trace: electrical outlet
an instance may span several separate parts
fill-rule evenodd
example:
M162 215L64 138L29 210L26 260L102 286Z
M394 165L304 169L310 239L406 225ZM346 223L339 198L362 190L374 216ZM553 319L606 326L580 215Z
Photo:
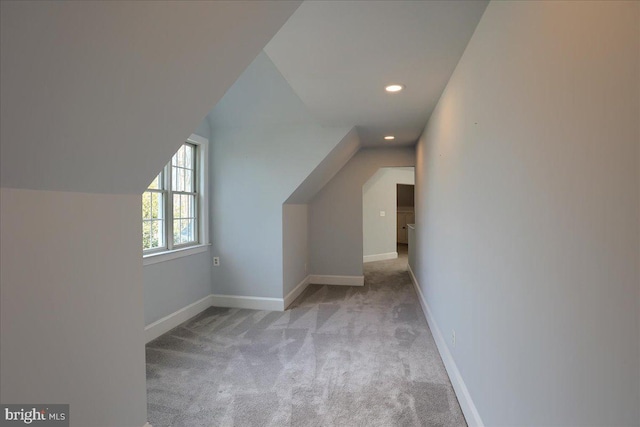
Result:
M452 344L455 349L456 346L456 331L454 330L452 330Z
M215 266L219 266L220 264L220 258L218 257L213 257L213 265Z
M386 212L384 211L380 211L380 217L384 217L386 216Z

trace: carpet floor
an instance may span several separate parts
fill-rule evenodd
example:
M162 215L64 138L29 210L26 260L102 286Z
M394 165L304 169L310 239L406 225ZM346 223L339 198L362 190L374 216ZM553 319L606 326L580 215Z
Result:
M467 426L406 270L406 254L402 253L398 259L365 264L365 287L353 287L310 285L286 312L276 312L221 308L210 308L148 344L146 348L148 406L148 420L153 427L247 426Z

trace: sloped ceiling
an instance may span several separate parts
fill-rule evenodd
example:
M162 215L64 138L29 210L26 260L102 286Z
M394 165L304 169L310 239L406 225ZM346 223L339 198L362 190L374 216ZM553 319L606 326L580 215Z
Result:
M122 2L19 2L1 1L0 17L0 184L5 187L108 193L141 193L177 148L196 128L206 113L212 108L300 4L296 1Z
M253 139L252 149L248 156L264 156L264 146L277 156L290 159L289 173L306 163L308 170L304 173L303 180L293 183L299 185L291 195L287 194L286 203L307 203L342 167L360 147L358 133L354 127L344 126L320 126L266 54L262 51L247 68L214 108L208 116L213 143L218 145L233 143L230 134L245 135L243 139ZM292 132L301 135L296 145L287 147L286 151L280 152L282 142L288 140ZM318 149L320 144L326 150L322 157L317 158L316 163L310 164L307 154Z
M224 96L216 105L208 116L209 123L212 130L227 128L283 126L288 126L316 124L316 122L300 99L291 88L270 59L265 53L261 52L244 71Z
M313 115L325 125L356 125L364 146L410 145L416 142L479 21L488 1L305 1L264 49L267 54ZM400 83L407 86L402 93L388 94L383 89L389 83ZM394 134L397 139L392 143L384 142L383 135Z
M307 177L297 188L286 201L287 204L308 204L313 198L346 164L356 153L361 146L361 142L356 128L352 128L350 132L342 138L342 139L331 151L314 169Z
M486 1L433 2L399 1L373 2L369 1L306 1L297 10L228 91L207 117L216 144L216 134L234 128L242 129L266 127L284 134L286 128L323 125L328 128L353 128L344 136L289 197L285 203L308 203L317 193L349 160L361 146L398 146L415 144L430 114L465 48L486 6ZM391 95L384 91L384 85L397 81L408 86L404 92ZM396 139L392 144L383 140L385 134L394 134ZM277 138L271 142L264 138L262 144L277 144ZM300 149L305 150L306 141L300 140Z

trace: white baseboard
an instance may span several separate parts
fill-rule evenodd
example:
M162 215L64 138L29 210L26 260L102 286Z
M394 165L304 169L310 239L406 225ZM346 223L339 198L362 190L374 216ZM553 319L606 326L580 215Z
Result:
M475 405L447 345L446 341L443 336L428 305L414 274L409 265L408 270L410 275L424 313L442 359L453 386L455 392L469 427L485 427Z
M307 276L292 290L285 296L284 301L284 308L286 309L297 297L303 293L310 283L310 276Z
M214 294L210 296L212 300L211 306L260 310L277 311L284 311L284 298L255 297L224 295Z
M371 255L367 255L363 256L363 263L378 261L393 259L397 259L398 257L398 252L390 252L388 253L384 253Z
M326 275L309 275L309 282L313 284L328 285L356 286L364 286L364 276L348 276Z
M153 340L203 311L211 306L212 306L212 295L209 295L167 316L156 321L145 327L144 336L145 334L145 344Z
M145 327L145 344L167 332L212 306L219 307L239 308L259 310L278 311L285 311L284 299L280 298L250 297L241 296L219 295L211 294L175 312L156 321Z
M333 276L309 275L283 298L252 297L214 294L205 297L175 312L156 321L145 327L145 343L148 343L212 306L272 311L284 311L306 288L310 283L331 285L364 286L364 276Z
M152 427L152 425L151 424L147 422L143 427Z

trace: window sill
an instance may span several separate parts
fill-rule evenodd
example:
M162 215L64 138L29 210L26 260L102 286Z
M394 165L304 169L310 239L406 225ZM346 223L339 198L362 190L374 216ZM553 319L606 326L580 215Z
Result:
M176 259L200 253L207 251L209 246L212 244L201 244L199 245L191 246L184 248L177 249L169 251L160 252L144 255L143 256L143 266L145 266Z

